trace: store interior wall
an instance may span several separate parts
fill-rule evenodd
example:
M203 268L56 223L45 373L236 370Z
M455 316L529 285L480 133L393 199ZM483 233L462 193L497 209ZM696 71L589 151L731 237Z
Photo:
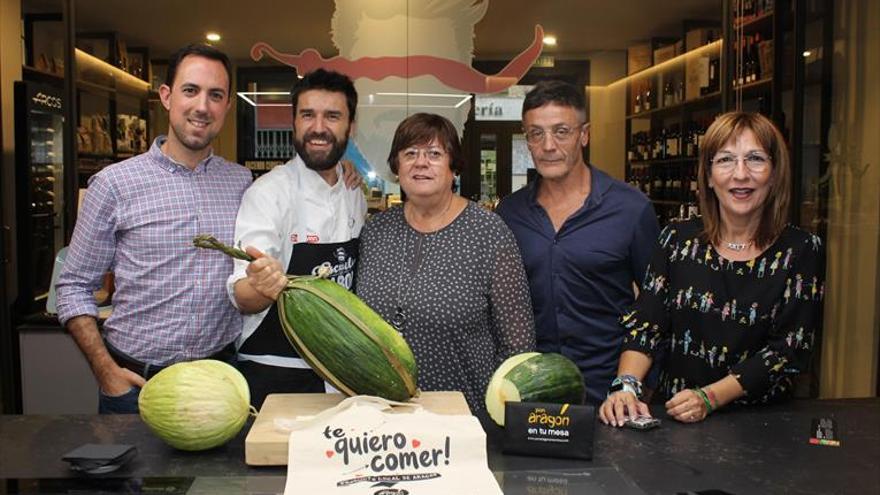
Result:
M0 304L7 304L17 295L14 245L15 219L14 199L15 177L15 155L14 144L15 138L14 111L14 82L21 79L22 52L21 47L20 0L0 0L0 116L2 120L0 138L0 169L2 189L0 196L2 216L0 220L0 228L10 228L5 232L8 245L3 247L9 261L4 265L0 260L0 283L4 283L7 300L0 300ZM0 411L11 411L13 389L9 388L10 380L0 378ZM0 346L12 346L10 321L0 321ZM0 349L0 359L5 360L0 366L4 373L9 373L9 362L4 362L12 356L11 348ZM4 318L10 313L0 310L0 314Z
M590 162L616 179L625 180L626 148L625 135L626 129L625 125L626 101L625 84L611 84L626 76L626 52L621 50L592 53L589 57L591 82L587 89L590 113Z
M231 77L232 79L231 83L233 90L230 95L230 108L225 118L225 123L222 129L213 142L213 153L226 159L232 162L236 162L237 158L237 100L238 98L235 92L237 67L233 64ZM167 123L167 111L163 116ZM165 128L163 132L167 132L167 124Z
M2 155L0 161L3 176L2 207L3 216L1 224L10 227L9 236L15 232L15 210L14 206L15 194L15 156L14 91L14 82L22 79L21 7L21 0L0 0L0 108L2 108ZM17 293L14 242L10 242L9 263L3 268L4 280L9 300L14 300Z
M880 253L880 142L877 135L880 125L880 3L873 0L842 0L835 3L832 116L829 138L830 160L830 179L827 248L828 255L824 331L820 393L821 397L862 397L875 395L877 388L878 349L880 312L880 285L878 280Z

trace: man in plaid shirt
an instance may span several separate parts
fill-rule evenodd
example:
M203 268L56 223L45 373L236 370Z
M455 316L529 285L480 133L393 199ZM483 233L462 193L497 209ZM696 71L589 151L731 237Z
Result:
M231 360L235 354L232 344L241 331L241 316L227 298L224 282L233 269L232 260L220 252L198 249L191 244L195 234L212 234L225 243L232 243L236 216L242 195L253 179L249 170L212 154L211 140L220 132L231 103L231 81L230 62L226 55L207 45L190 45L176 52L169 61L166 83L159 90L161 101L169 113L169 135L157 137L149 151L105 168L91 178L62 272L57 283L58 316L85 355L100 386L99 413L136 413L139 389L154 373L173 363L210 357ZM115 273L114 309L100 333L96 322L97 310L93 294L109 269Z

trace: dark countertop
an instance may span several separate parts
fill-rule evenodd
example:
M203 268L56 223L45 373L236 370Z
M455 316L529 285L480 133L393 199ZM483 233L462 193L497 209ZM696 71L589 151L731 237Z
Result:
M718 490L733 494L784 493L878 493L880 485L880 399L850 400L798 400L779 405L720 411L701 424L685 425L666 418L661 410L655 411L664 422L660 428L644 432L596 425L593 461L582 461L505 455L500 452L501 429L486 423L489 464L507 494L516 493L673 493ZM284 468L254 468L244 464L244 440L248 426L227 445L206 452L188 453L166 446L134 415L112 416L86 415L58 416L0 416L0 474L6 489L0 483L0 493L91 493L99 486L104 493L281 493L286 473ZM120 471L89 481L69 470L61 455L84 443L126 443L136 445L140 454ZM841 445L837 447L809 445L813 419L834 418Z

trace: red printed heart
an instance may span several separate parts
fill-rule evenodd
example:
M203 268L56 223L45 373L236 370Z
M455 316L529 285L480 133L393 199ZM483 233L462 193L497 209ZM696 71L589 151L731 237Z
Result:
M421 443L419 440L413 438L412 443L413 448L417 448L419 447Z
M334 451L329 450L325 451L326 458L330 458L334 455Z

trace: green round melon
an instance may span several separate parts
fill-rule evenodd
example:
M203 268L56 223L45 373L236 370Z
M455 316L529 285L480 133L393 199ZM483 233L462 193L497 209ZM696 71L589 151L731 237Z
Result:
M585 398L585 386L583 377L577 365L561 354L532 352L515 355L504 361L494 373L487 388L485 400L488 414L497 424L503 427L505 423L505 403L509 401L516 402L536 402L582 404Z
M140 416L153 432L171 446L183 450L193 451L209 449L224 444L239 433L248 417L250 408L250 395L247 382L238 370L226 363L215 360L200 360L174 364L161 371L148 381L141 391L139 397Z

